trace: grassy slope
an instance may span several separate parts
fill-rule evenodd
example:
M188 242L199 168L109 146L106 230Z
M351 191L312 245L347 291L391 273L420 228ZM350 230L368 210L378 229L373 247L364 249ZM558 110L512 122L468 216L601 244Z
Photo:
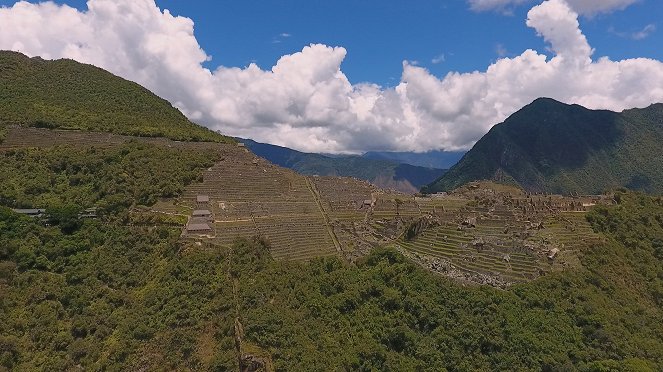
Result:
M233 140L192 123L180 112L169 103L137 84L115 76L108 72L90 65L83 64L70 60L47 61L39 58L29 58L17 52L0 51L0 127L7 125L38 126L52 128L74 129L140 136L161 136L179 140L190 140L224 142ZM2 135L0 128L0 140Z
M567 105L548 99L539 99L513 115L503 123L492 128L456 166L427 188L431 192L449 190L473 180L487 179L515 183L530 191L561 193L597 193L623 186L652 193L663 193L663 175L659 170L663 168L663 158L660 154L660 144L663 139L662 105L653 105L648 108L629 110L622 113L589 110L577 105Z

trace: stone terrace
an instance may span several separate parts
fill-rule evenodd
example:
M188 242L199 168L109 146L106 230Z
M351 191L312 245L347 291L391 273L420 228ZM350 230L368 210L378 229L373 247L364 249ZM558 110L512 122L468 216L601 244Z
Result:
M231 243L237 237L250 237L260 235L270 243L273 256L278 259L304 260L320 256L335 255L337 251L313 192L306 178L286 169L274 165L254 155L241 147L226 145L220 147L224 158L204 173L203 182L188 186L179 201L194 208L197 195L209 195L209 207L215 217L214 224L215 233L211 241L224 245Z
M391 244L422 265L449 276L486 284L502 286L533 279L546 273L577 264L578 251L598 241L584 217L593 204L609 203L611 198L594 196L572 197L527 194L517 188L489 183L471 183L449 194L419 197L379 189L367 182L351 178L327 177L305 177L261 159L242 147L226 144L177 142L159 138L143 138L106 134L24 128L10 128L7 138L0 146L0 151L18 148L51 146L64 144L77 145L112 146L134 140L172 147L199 149L214 149L220 152L222 160L204 172L203 182L189 185L178 200L162 200L151 209L155 212L190 217L194 209L209 210L213 216L209 224L213 231L198 235L183 235L185 239L204 240L223 246L229 246L236 238L262 236L270 243L272 255L279 260L307 260L315 257L337 255L352 260L365 254L374 247ZM405 239L405 231L414 224L422 225L413 238ZM197 202L197 197L204 195L210 199L203 208Z

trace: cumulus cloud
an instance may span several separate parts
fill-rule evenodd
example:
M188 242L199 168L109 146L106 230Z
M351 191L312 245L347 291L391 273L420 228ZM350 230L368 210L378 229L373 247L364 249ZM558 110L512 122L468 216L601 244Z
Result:
M566 0L573 10L579 14L591 16L600 13L605 13L623 9L640 0ZM494 11L509 12L514 7L524 4L535 2L532 0L468 0L471 9L477 11Z
M22 1L9 8L0 8L0 47L46 58L71 58L98 66L143 85L172 102L194 121L227 134L252 138L308 151L331 152L357 152L371 150L423 151L433 149L459 150L468 148L494 125L537 97L545 96L590 107L618 110L663 101L663 63L650 59L632 59L613 61L607 58L592 60L592 49L579 27L577 14L563 0L549 0L531 9L526 23L548 42L552 57L529 49L513 57L499 59L482 72L462 73L452 72L439 79L423 67L404 61L401 79L396 87L386 88L371 83L351 84L340 67L347 53L344 48L315 44L303 48L300 52L284 56L268 71L252 64L245 68L220 67L213 71L202 66L209 58L196 40L192 20L161 11L152 0L89 0L86 12L50 3L32 4Z

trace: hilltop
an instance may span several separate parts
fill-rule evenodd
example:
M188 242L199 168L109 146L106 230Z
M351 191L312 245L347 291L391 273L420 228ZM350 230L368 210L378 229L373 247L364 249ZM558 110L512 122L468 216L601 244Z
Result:
M384 158L377 159L360 156L327 156L320 154L301 152L284 147L257 142L247 139L239 139L254 153L280 166L294 170L299 173L305 175L334 176L352 177L368 181L381 188L392 189L408 193L415 193L423 186L433 181L446 172L446 170L412 165Z
M20 53L7 51L0 51L0 140L6 126L13 125L48 128L105 132L135 136L164 137L177 140L227 142L233 140L191 122L177 109L169 103L136 83L123 79L99 68L67 59L49 61L38 57L30 58Z
M594 194L621 187L653 193L663 193L663 157L660 146L663 141L663 104L656 104L643 109L631 109L619 113L603 110L590 110L578 105L568 105L551 99L541 98L526 106L493 128L447 173L423 190L427 192L449 191L468 182L478 180L494 180L518 185L531 192Z

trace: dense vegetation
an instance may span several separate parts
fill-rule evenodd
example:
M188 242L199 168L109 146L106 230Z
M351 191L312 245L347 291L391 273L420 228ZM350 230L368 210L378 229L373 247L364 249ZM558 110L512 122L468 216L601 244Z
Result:
M577 105L568 105L549 99L538 99L493 128L447 173L426 188L426 192L449 191L470 181L486 179L517 184L527 190L535 192L596 194L621 187L657 194L663 193L663 156L659 145L663 140L663 104L656 104L644 109L627 110L621 113L589 110Z
M0 368L24 370L68 370L79 364L86 369L135 370L143 366L161 367L172 370L183 368L197 358L216 364L232 366L236 361L233 350L232 323L230 308L232 296L223 257L216 253L199 250L189 255L178 253L179 229L142 229L105 224L89 219L76 233L65 235L57 228L48 228L26 217L20 217L6 209L0 209L0 303ZM209 326L213 330L208 341L204 335ZM213 360L207 358L203 353L211 353Z
M0 335L0 368L23 370L106 369L237 370L239 361L235 345L235 317L240 321L243 352L270 359L276 370L573 370L661 370L663 362L663 199L619 192L617 207L600 207L588 217L595 228L606 235L606 241L580 253L582 267L574 271L558 273L504 291L486 287L466 287L423 270L392 249L378 249L353 267L333 258L304 263L273 262L264 241L239 242L230 250L179 243L179 229L164 226L136 227L119 218L83 221L71 230L21 216L0 207ZM194 177L191 167L201 170L207 163L207 157L192 161L193 154L177 157L175 150L131 143L113 150L61 148L19 151L3 155L3 187L24 203L49 202L105 205L117 197L139 205L162 195L154 184L164 178L173 182L173 194ZM118 203L119 216L127 207L128 203ZM116 188L101 192L106 182Z
M165 137L177 140L191 140L223 142L232 140L212 131L192 123L178 110L169 103L137 84L120 78L104 70L70 60L47 61L40 58L29 58L19 53L0 50L0 135L0 142L4 126L13 125L109 132L117 134L156 137Z
M381 188L391 188L405 192L416 192L421 187L433 181L443 174L446 170L399 163L399 162L387 159L374 159L361 156L328 156L312 153L305 153L275 145L259 143L251 140L241 139L252 152L280 166L292 169L301 174L308 175L353 177L371 182Z
M130 142L111 148L79 147L66 146L15 150L0 153L0 205L19 208L59 208L72 205L79 209L98 207L103 213L114 215L134 205L151 205L161 197L171 197L181 193L185 185L199 179L202 170L212 165L219 155L212 151L181 150L137 142Z

